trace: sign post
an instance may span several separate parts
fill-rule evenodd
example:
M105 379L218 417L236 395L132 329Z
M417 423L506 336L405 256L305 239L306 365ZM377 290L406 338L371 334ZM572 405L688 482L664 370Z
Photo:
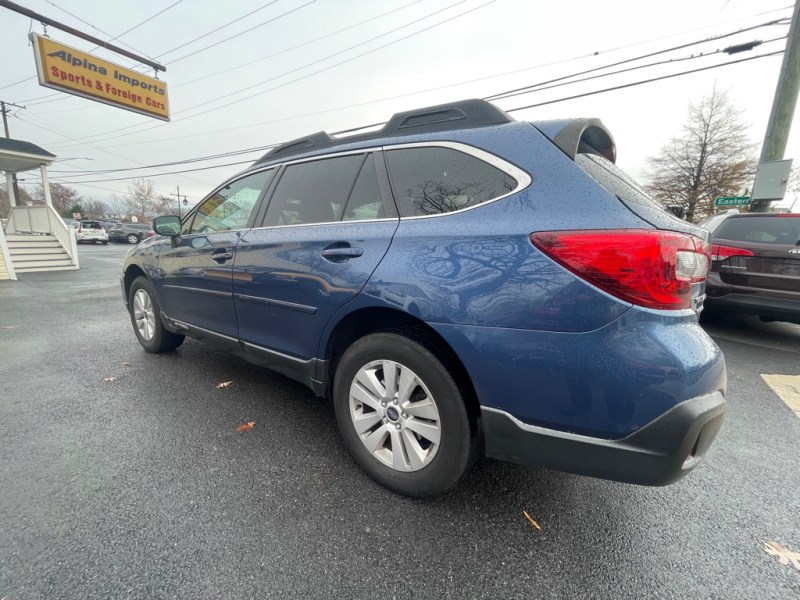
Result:
M37 34L31 34L36 61L37 72L40 85L107 104L166 121L170 121L167 84L160 80L126 68Z

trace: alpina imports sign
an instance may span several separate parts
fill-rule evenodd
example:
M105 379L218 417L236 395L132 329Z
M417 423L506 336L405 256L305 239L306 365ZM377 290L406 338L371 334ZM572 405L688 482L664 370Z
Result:
M169 122L169 107L166 83L83 52L37 34L31 34L33 44L39 81L41 85L115 106Z

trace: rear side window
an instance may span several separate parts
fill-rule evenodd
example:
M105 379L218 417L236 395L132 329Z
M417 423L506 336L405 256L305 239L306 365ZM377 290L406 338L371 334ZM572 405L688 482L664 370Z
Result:
M349 196L358 176L365 159L364 154L339 157L291 165L286 168L278 183L267 210L264 226L270 226L335 222L341 219Z
M442 214L474 206L510 193L517 187L517 181L513 177L482 160L465 153L450 148L436 147L419 147L390 150L385 153L393 191L401 217L419 216Z
M770 217L736 218L732 217L724 220L712 234L714 238L736 241L782 245L797 245L800 240L800 218L784 217Z

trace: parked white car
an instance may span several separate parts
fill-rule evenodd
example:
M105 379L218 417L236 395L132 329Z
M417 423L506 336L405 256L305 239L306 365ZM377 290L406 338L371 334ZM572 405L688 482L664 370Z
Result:
M76 229L76 238L78 243L87 242L107 244L109 239L108 234L102 224L98 221L82 220L78 225Z

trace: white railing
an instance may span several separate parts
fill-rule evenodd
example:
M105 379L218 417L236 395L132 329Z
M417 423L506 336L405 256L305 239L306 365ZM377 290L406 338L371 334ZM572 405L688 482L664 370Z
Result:
M7 235L21 234L42 235L51 235L55 237L61 246L68 254L73 265L78 269L79 263L76 238L74 229L66 224L51 205L37 205L35 206L11 207L7 225L5 230Z

